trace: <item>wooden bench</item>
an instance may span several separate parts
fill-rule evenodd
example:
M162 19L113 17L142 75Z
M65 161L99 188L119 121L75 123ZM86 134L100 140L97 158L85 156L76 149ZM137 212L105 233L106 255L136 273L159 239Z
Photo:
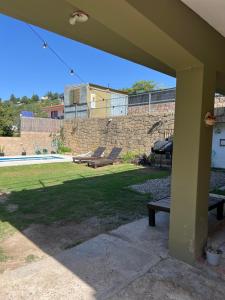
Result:
M149 202L147 206L148 207L149 221L149 226L155 226L155 215L156 211L162 211L170 213L171 199L171 197L166 197L157 201ZM211 194L209 196L208 207L208 211L212 210L216 208L217 210L217 220L222 220L223 218L223 211L225 199L225 197L223 196Z

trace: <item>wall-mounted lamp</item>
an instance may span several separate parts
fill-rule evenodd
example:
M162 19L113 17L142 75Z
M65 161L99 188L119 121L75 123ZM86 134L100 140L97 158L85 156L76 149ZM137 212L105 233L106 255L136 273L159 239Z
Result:
M87 14L82 11L76 11L74 12L73 12L69 19L69 23L72 25L75 25L77 22L82 23L86 23L84 22L88 21L89 17L88 14Z
M216 118L211 112L207 112L205 116L205 117L204 121L205 119L205 124L209 126L214 126L216 122Z

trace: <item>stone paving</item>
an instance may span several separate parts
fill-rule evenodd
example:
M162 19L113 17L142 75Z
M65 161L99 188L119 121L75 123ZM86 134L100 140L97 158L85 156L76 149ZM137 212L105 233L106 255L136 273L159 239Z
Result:
M130 188L138 192L143 193L147 193L151 194L154 200L158 200L159 199L167 196L170 195L171 181L171 176L168 176L168 177L160 179L155 179L149 180L142 184L138 184L130 186ZM210 185L210 190L224 186L225 182L225 172L217 171L213 171L211 172Z
M201 264L194 267L188 265L170 257L167 250L168 236L169 215L164 213L157 213L157 227L149 227L146 218L123 226L107 234L103 234L73 248L64 251L54 257L49 257L40 261L31 263L12 271L7 271L0 275L0 299L9 300L20 300L24 299L35 300L65 299L72 300L103 300L107 299L118 300L188 300L224 300L225 290L225 277Z

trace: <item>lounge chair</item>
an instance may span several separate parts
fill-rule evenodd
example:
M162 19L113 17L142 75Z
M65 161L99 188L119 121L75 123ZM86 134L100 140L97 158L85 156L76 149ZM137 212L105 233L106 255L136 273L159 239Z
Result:
M91 160L93 160L100 159L106 148L107 147L98 147L90 157L81 156L73 157L73 162L76 163L85 163Z
M113 164L118 157L120 153L122 150L122 148L120 148L114 147L110 153L107 158L102 158L95 160L88 161L88 164L86 164L90 167L96 168L109 165L113 165Z

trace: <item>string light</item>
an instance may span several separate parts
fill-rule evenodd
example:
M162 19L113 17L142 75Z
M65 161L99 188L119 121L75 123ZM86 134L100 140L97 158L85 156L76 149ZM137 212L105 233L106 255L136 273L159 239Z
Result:
M81 76L76 72L75 72L73 68L70 67L67 63L47 42L35 29L33 26L28 23L25 23L27 26L32 32L42 43L42 48L44 49L48 48L56 57L68 70L70 75L73 76L75 75L81 82L81 83L85 83L85 82ZM97 98L99 98L100 99L96 101L107 101L108 99L101 98L103 97L99 95L97 95L99 94L95 91Z
M25 23L28 27L33 33L42 43L42 48L44 49L48 48L57 58L68 70L70 75L72 76L75 75L78 77L81 82L83 81L81 77L77 74L75 73L74 69L70 67L64 59L48 44L42 37L34 28L34 27L27 23Z
M47 42L44 42L42 47L45 49L49 47L48 46Z

